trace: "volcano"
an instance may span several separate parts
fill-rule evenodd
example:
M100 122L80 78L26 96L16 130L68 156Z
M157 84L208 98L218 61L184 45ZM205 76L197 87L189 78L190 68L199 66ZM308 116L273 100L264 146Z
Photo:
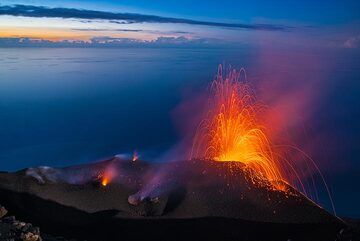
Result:
M135 239L154 238L163 239L182 240L189 235L210 240L229 240L244 235L245 240L255 240L262 237L272 238L315 237L325 241L330 237L335 237L340 228L344 226L343 222L310 200L287 183L283 183L283 190L273 188L273 184L254 180L250 169L243 165L235 162L222 162L207 160L194 160L164 163L151 163L139 160L123 159L116 156L106 160L84 165L61 168L40 167L26 169L11 173L0 173L0 201L18 216L35 223L48 232L85 238L89 240L118 240L119 236ZM115 175L108 179L107 185L102 185L103 179L107 177L109 170ZM187 230L177 236L172 233ZM257 232L260 227L264 232ZM100 233L107 236L98 237ZM208 230L209 226L215 229Z
M299 151L304 157L304 162L296 158L290 158L275 149L279 144L273 142L271 132L263 119L264 105L256 99L251 86L241 78L244 70L237 71L230 68L225 74L220 66L216 77L210 86L208 105L204 108L205 112L195 132L189 157L172 156L171 159L186 159L182 161L150 162L139 159L137 152L133 157L120 155L98 162L83 165L60 168L44 167L30 168L11 173L0 173L0 201L8 207L11 212L51 233L88 240L217 240L335 240L339 231L346 226L344 222L324 209L308 198L306 180L302 167L319 174L327 191L335 213L329 189L316 163L297 147L290 147Z

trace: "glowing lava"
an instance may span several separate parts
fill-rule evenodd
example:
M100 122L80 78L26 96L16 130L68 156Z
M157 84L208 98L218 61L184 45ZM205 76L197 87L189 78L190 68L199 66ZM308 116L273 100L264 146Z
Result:
M114 163L110 163L104 170L102 174L100 175L101 181L101 185L105 187L117 177L118 173L117 168L112 164Z
M314 189L317 194L313 176L309 182L303 169L312 170L320 176L330 200L334 213L336 213L329 189L324 178L315 162L307 155L297 147L289 145L273 145L271 141L265 125L261 124L260 117L265 106L258 102L250 86L246 81L245 71L242 68L239 72L230 68L225 77L222 72L222 66L220 65L215 80L211 83L210 90L210 96L208 102L208 111L204 119L200 122L195 135L191 152L190 159L200 159L231 162L235 164L240 163L250 170L249 176L252 181L261 184L271 184L275 189L285 191L286 189L284 183L290 184L309 197L312 198L307 189ZM291 158L274 151L275 147L279 148L286 147L287 151L291 150L297 152L302 156L302 161L297 158ZM241 79L243 73L245 81Z
M104 177L101 182L101 185L105 187L106 186L108 185L109 181L106 177Z
M255 171L256 175L269 181L278 181L284 179L281 173L281 170L273 153L271 145L265 131L265 127L258 123L257 116L262 107L256 100L248 84L240 81L242 71L230 70L226 77L223 77L221 65L216 78L212 83L210 88L211 96L209 103L209 111L206 118L200 123L194 140L191 158L202 158L220 161L229 161L240 162Z

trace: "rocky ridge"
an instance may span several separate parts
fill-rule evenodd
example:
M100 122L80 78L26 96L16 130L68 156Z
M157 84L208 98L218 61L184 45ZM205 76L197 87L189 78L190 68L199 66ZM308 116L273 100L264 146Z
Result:
M0 205L0 241L77 241L73 239L68 239L61 237L55 237L51 235L45 234L40 234L40 228L36 227L29 223L23 222L18 220L13 216L8 215L8 210L4 207Z

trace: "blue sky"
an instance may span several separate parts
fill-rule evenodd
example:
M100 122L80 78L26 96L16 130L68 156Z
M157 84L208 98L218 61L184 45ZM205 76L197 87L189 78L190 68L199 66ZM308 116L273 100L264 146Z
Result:
M3 5L12 4L16 4L39 5L55 7L65 7L63 6L101 10L130 11L151 14L157 14L166 15L174 17L186 17L206 19L219 19L231 21L236 21L249 22L256 18L265 18L275 20L284 20L306 22L318 24L345 23L354 20L359 20L360 2L355 0L342 1L332 0L327 1L323 0L311 1L307 0L301 1L268 1L264 0L256 1L241 1L227 0L223 1L207 0L194 1L188 0L179 1L173 0L164 1L160 0L149 1L145 0L131 0L115 1L109 0L105 1L93 0L80 1L58 0L47 1L41 0L30 0L24 1L10 0L3 0Z
M16 1L3 0L0 5L0 38L15 38L16 43L22 38L26 38L56 42L63 41L80 41L91 42L95 39L108 39L104 42L129 40L154 42L161 38L176 39L180 37L192 40L196 39L206 43L264 43L265 38L267 43L281 45L285 42L291 45L303 45L349 47L358 47L360 37L360 2L355 0L343 1L232 1L191 1L187 0L181 1L170 0L166 1L148 1L142 0L106 1L92 0L82 1L56 0L48 1L40 0ZM120 14L129 13L133 14L130 20L123 21L123 16L108 17L115 13ZM29 10L19 7L13 7L17 4L21 4L28 8L37 8ZM86 19L89 14L97 15L91 19Z

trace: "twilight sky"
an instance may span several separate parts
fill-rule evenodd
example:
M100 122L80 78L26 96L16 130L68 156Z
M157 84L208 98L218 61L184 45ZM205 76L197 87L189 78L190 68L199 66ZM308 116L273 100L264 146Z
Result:
M179 1L172 0L166 1L155 0L150 2L145 0L104 1L94 0L81 1L57 0L48 1L42 0L2 0L0 4L0 46L22 43L21 38L30 38L30 40L58 42L66 40L100 44L113 43L142 43L155 42L159 44L179 43L214 44L263 44L280 45L322 46L355 48L359 47L360 37L360 2L355 0L341 1L277 1L276 3L267 1L215 1L211 0L194 2L189 0Z

